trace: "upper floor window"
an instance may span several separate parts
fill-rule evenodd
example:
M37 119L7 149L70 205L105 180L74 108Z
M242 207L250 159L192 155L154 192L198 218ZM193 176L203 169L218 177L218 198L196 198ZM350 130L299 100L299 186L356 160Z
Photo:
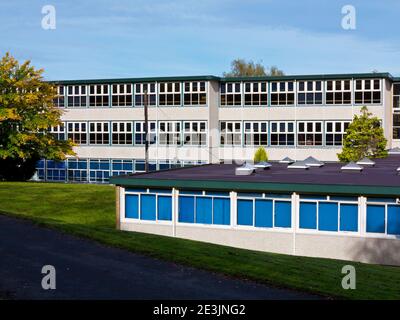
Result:
M300 146L318 146L322 145L322 122L298 122L297 139L297 144Z
M132 106L132 85L130 84L113 84L112 87L112 105L115 106Z
M85 107L87 106L86 87L87 86L81 85L69 85L67 88L67 97L68 107Z
M264 106L268 105L268 89L267 82L248 82L244 83L244 104L248 106Z
M89 88L89 105L92 107L104 107L109 106L109 98L108 85L90 85Z
M294 83L293 81L290 81L286 82L271 82L271 105L276 106L290 105L294 105L295 96L294 95Z
M180 145L181 143L181 122L177 121L160 121L159 124L159 144L162 145Z
M327 121L325 124L325 144L328 146L341 146L343 142L343 138L348 127L350 123L349 121Z
M132 122L113 122L112 125L112 144L129 145L131 145L133 140L133 131Z
M355 81L355 104L381 104L381 81L378 79L364 79L362 80L360 79Z
M139 122L135 122L135 145L144 145L146 141L145 125L145 121L137 121ZM157 140L157 137L156 122L150 121L152 122L148 122L148 130L149 144L155 144Z
M241 145L242 141L241 122L222 121L220 124L220 141L221 145Z
M89 125L89 138L90 144L109 144L110 140L109 123L107 122L90 122Z
M326 104L333 104L340 105L351 104L351 81L349 80L328 80L330 81L326 81Z
M278 146L293 146L295 143L295 137L294 122L272 122L270 123L271 145Z
M155 106L156 104L156 84L154 83L136 83L135 86L135 106L143 106L145 101L145 95L147 92L147 102L149 106Z
M57 86L56 91L57 89L57 95L55 99L54 100L54 105L57 107L64 107L64 86Z
M181 84L178 82L169 82L165 83L160 83L159 86L159 105L177 106L181 105Z
M300 105L321 105L322 103L322 81L299 81L298 84L298 98L297 103Z
M238 81L234 83L221 83L220 86L220 102L221 106L240 106L241 104L241 85Z
M394 83L393 86L393 109L395 109L400 110L400 83Z
M268 143L268 123L266 122L244 122L244 136L245 140L243 144L252 146L259 145L267 145Z
M55 139L60 140L65 140L65 127L63 122L62 124L55 126L50 127L49 129L49 133L54 136Z
M207 104L206 97L206 82L202 81L198 82L185 82L184 85L184 105L205 105Z
M203 121L186 121L183 123L184 131L184 144L187 145L206 145L207 130L206 126L207 122Z
M78 144L86 144L87 142L87 123L85 122L68 122L67 129L68 139L69 139Z

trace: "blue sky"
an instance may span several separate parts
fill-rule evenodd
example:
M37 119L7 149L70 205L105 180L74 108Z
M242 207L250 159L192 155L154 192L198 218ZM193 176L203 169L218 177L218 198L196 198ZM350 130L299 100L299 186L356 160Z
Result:
M0 0L0 55L8 51L20 60L30 59L34 65L45 69L45 77L50 80L61 79L106 78L126 77L221 74L229 69L230 61L239 57L261 62L267 66L276 65L287 74L333 73L383 71L400 76L400 34L398 24L400 13L400 0L349 0L345 1L327 0L240 0L82 0L78 1L72 0L18 0L10 1ZM356 30L344 30L341 26L341 7L351 3L356 9ZM41 10L44 5L53 5L56 9L56 30L45 30L41 28L42 15Z

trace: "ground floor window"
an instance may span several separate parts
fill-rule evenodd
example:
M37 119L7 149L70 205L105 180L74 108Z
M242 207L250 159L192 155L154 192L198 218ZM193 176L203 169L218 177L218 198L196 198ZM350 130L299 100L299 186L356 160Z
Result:
M58 162L53 160L48 160L46 164L46 179L49 181L65 181L66 179L66 164L63 160Z
M366 229L367 233L376 233L392 235L400 235L400 205L397 204L396 199L390 199L368 198L367 206Z
M89 181L88 180L88 164L86 159L68 159L67 164L67 175L68 181L85 182Z
M107 159L91 159L90 162L89 168L89 172L90 182L106 182L109 180L110 174L110 161Z

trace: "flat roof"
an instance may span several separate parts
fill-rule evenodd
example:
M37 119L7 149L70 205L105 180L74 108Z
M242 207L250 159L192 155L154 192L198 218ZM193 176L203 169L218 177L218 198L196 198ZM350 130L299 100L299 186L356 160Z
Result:
M256 172L249 176L235 176L235 169L239 165L231 164L211 164L145 173L141 173L111 177L110 183L123 186L131 187L168 188L214 190L273 192L288 192L328 194L340 194L388 196L400 196L400 177L396 170L400 165L400 155L391 155L383 159L375 159L375 166L364 166L363 172L342 172L343 163L326 163L321 167L311 167L307 169L288 169L286 164L271 161L272 167L261 172Z
M360 73L338 74L320 74L298 75L269 76L247 77L222 77L210 75L179 76L153 77L124 78L104 79L87 79L65 80L53 80L47 82L58 84L70 85L75 84L92 84L125 83L153 82L160 81L164 82L175 81L213 81L227 82L250 81L274 81L297 80L325 80L342 79L375 78L385 78L393 81L395 79L389 72L384 72L380 73Z

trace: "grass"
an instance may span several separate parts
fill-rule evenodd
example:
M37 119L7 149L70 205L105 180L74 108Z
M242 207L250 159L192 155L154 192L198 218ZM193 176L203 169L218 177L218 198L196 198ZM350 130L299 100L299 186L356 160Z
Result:
M6 214L31 220L39 224L83 237L90 238L107 245L121 248L155 257L236 277L255 280L259 282L311 292L331 297L358 299L400 299L400 267L381 266L327 259L301 257L252 251L193 241L133 232L124 232L115 230L115 195L114 188L110 186L39 183L22 183L0 182L0 212ZM346 263L355 266L357 273L357 290L344 290L341 286L342 277L341 270Z

